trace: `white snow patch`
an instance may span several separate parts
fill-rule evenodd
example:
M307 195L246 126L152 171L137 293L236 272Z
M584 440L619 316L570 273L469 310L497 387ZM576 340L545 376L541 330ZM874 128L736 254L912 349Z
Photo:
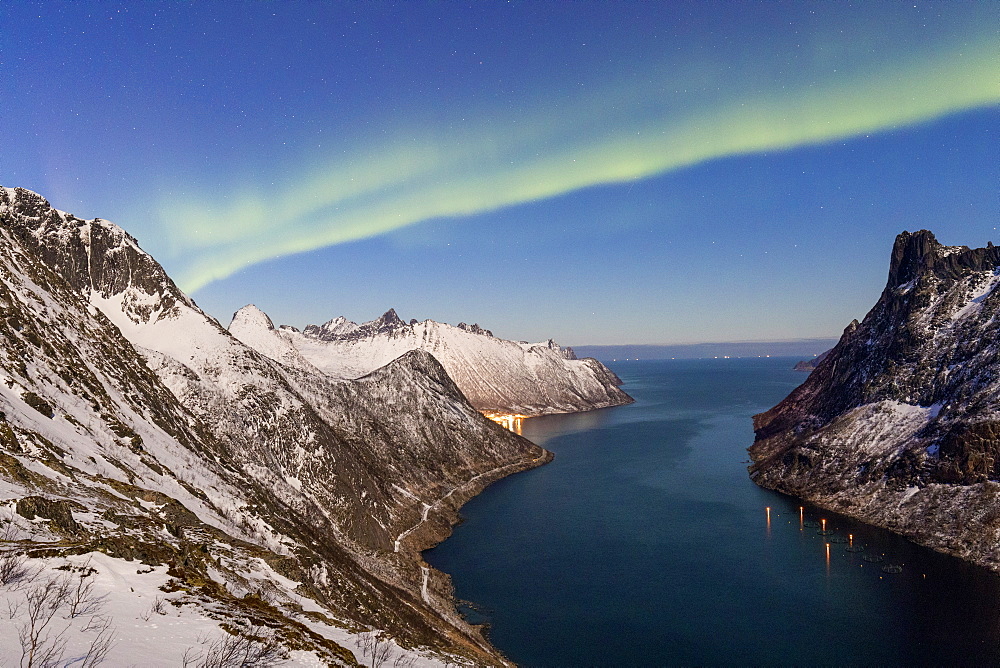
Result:
M991 272L983 272L976 276L969 279L972 284L973 292L964 305L958 308L952 315L952 321L964 318L970 314L979 311L981 305L992 292L1000 282L1000 269L996 269Z
M181 665L185 652L202 647L203 640L226 637L218 621L210 617L205 609L192 605L174 606L171 601L181 602L181 592L167 593L160 589L170 578L166 573L167 566L147 567L138 562L116 559L97 552L63 558L31 559L28 564L40 571L32 582L0 588L0 610L20 606L17 616L0 615L0 655L14 661L23 654L17 631L27 622L26 597L50 579L67 578L71 582L93 583L92 597L98 603L95 613L109 620L114 642L104 665L128 666L140 659L143 666L164 667ZM51 632L56 633L64 629L67 645L63 660L68 665L86 655L90 644L98 633L92 628L95 616L68 617L67 611L61 609L51 620ZM94 569L94 573L77 581L80 571L55 570L67 564L80 569Z
M843 424L851 425L849 429L835 432L838 440L849 446L865 452L872 456L885 455L899 448L925 426L931 417L932 407L925 407L894 401L882 401L857 407L842 417Z

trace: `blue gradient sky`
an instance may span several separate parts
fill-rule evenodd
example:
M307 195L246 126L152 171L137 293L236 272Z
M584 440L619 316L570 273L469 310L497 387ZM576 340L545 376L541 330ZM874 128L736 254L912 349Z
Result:
M665 343L836 336L852 318L863 316L883 287L892 240L899 231L929 228L946 244L980 246L1000 236L1000 3L701 2L329 3L3 2L0 9L0 184L38 190L60 209L115 221L130 231L205 308L226 324L233 310L254 301L278 322L300 326L342 314L361 322L394 306L403 318L478 322L503 337L532 340L553 337L566 344Z

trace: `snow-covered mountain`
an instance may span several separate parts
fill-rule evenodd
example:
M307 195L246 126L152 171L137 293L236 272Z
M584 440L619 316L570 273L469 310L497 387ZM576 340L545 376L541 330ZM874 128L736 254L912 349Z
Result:
M913 540L1000 571L1000 290L1000 247L976 248L942 246L929 231L899 234L893 248L887 284L877 303L861 322L852 321L837 344L804 383L773 409L755 417L756 440L751 449L751 477L758 483L907 535Z
M413 350L426 351L436 358L473 406L487 413L519 414L525 416L582 411L630 403L632 399L618 387L623 383L615 374L597 360L590 358L578 360L571 348L562 348L551 340L541 343L515 342L497 338L488 330L464 323L454 326L430 320L403 322L392 308L377 319L359 325L340 316L321 326L310 325L301 331L289 326L274 327L269 317L251 304L235 314L228 330L237 338L270 358L301 368L317 368L333 378L347 379L358 378Z
M463 659L478 664L503 664L504 659L454 612L448 579L422 562L418 552L446 536L461 504L496 478L546 462L551 455L484 418L463 396L439 363L428 353L414 350L354 380L336 380L293 352L285 358L276 348L263 354L233 337L183 293L131 236L105 220L84 221L52 208L42 196L23 189L0 189L0 574L0 597L26 611L41 586L54 582L92 583L93 595L112 607L92 617L112 620L105 628L64 613L64 596L55 607L67 629L62 656L96 651L92 643L125 627L106 657L111 664L179 665L185 653L193 666L205 664L229 642L260 650L271 647L300 665L353 665L364 649L388 648L404 663L428 664ZM0 655L18 657L22 617L5 615L0 623L13 629L0 637Z

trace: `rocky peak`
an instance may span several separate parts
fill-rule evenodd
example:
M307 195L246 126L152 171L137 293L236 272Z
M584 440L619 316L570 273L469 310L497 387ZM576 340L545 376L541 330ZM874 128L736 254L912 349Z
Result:
M892 249L887 287L893 288L909 282L931 267L937 256L936 250L942 247L930 231L922 230L912 233L905 231L898 235Z
M400 319L394 309L392 307L377 319L363 325L373 333L379 333L391 331L401 327L405 327L405 323Z
M333 341L352 334L358 330L359 326L355 323L346 319L344 316L338 316L319 326L312 324L306 326L302 331L305 336L326 341Z
M37 217L47 210L51 209L49 202L43 197L37 193L23 188L18 187L16 188L0 188L0 205L11 207L16 211L33 217Z
M458 328L471 333L493 338L493 333L489 330L482 328L476 323L469 325L464 322L460 322L455 326Z
M556 353L560 357L567 360L577 360L578 358L572 348L561 346L551 338L542 343L531 347L534 348L543 347Z
M981 271L994 268L1000 265L1000 250L990 242L985 248L971 249L966 246L942 246L930 231L922 230L915 232L903 232L897 236L892 250L887 289L893 289L918 279L926 275L932 275L945 280L956 280L971 271Z
M303 335L325 341L332 341L348 339L356 339L379 334L392 332L402 327L406 327L406 323L400 319L394 309L391 308L378 318L360 325L348 320L343 316L339 316L326 322L321 326L309 325L304 328Z

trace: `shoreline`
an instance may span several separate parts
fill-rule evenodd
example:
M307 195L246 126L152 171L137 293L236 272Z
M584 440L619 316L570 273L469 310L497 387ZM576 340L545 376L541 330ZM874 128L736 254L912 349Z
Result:
M975 516L982 517L992 509L974 494L976 490L951 488L941 484L927 486L925 494L914 493L907 497L904 493L885 488L870 490L855 490L853 496L846 500L835 495L811 494L806 490L793 490L751 474L750 480L759 487L803 501L875 528L893 533L917 545L956 558L1000 577L1000 560L989 537L991 533ZM969 529L949 532L927 527L949 527L948 522L958 516L963 516ZM986 482L974 487L997 484Z
M424 503L420 520L410 528L398 535L394 542L394 552L399 554L402 543L406 538L429 520L430 512L449 499L456 493L484 478L490 478L479 490L466 498L461 505L480 493L493 483L505 477L540 466L552 461L555 455L537 445L543 451L529 462L517 462L498 467L477 475L452 489L446 494L431 504ZM431 548L418 548L419 553ZM508 469L516 469L507 473L503 472Z
M414 587L413 594L445 623L464 635L484 653L496 659L495 665L514 666L487 638L481 626L468 623L459 612L450 574L437 570L423 559L423 552L438 545L449 537L461 520L459 510L470 500L481 493L493 483L509 476L543 466L555 459L552 452L533 443L533 458L513 462L479 474L451 490L432 504L423 504L420 521L396 537L392 554L399 555L406 570L413 574L408 579Z
M483 417L531 444L530 458L512 462L476 475L452 489L430 504L413 497L421 505L420 520L397 535L390 554L398 555L400 566L408 575L406 579L410 592L441 621L460 633L483 653L495 661L490 665L515 666L486 636L484 626L469 623L458 610L458 602L450 574L436 569L423 559L423 552L432 549L450 537L461 520L460 511L464 505L494 483L509 476L543 466L554 459L554 453L522 436L520 428L520 421L538 417L577 414L629 405L637 400L626 394L627 399L582 410L524 414L501 413L497 411L478 410ZM499 418L517 418L516 422L512 419L509 426Z

